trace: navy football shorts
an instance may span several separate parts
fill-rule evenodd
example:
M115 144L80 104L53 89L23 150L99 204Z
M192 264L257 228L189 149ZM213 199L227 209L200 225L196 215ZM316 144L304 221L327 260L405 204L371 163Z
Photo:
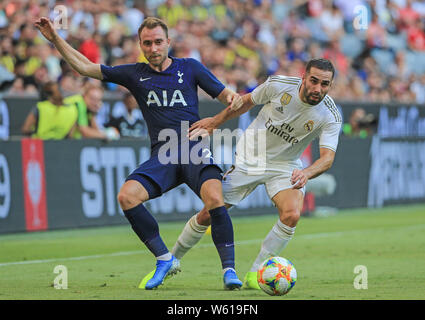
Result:
M189 164L174 164L170 163L166 164L161 163L157 154L153 154L147 161L143 163L137 168L127 177L126 181L131 180L135 180L141 183L145 188L149 195L149 199L153 199L174 188L183 183L186 183L200 198L200 190L203 183L210 179L222 180L222 170L214 163L212 158L199 164L196 164L189 160Z

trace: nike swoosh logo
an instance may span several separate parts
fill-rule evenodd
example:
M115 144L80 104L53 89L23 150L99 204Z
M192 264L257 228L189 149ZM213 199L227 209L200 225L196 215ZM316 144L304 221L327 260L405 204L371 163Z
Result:
M141 77L140 80L141 82L151 79L151 77L143 79L143 77Z

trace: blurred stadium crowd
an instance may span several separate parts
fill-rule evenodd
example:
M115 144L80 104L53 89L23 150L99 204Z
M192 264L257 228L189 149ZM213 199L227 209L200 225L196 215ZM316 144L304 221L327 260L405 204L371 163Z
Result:
M111 65L146 61L139 49L137 30L144 17L157 16L165 20L170 28L169 34L172 40L172 56L196 58L210 68L221 81L241 93L248 92L272 74L300 76L306 61L311 58L321 56L333 61L337 69L336 81L330 94L337 100L384 102L425 103L425 0L395 0L166 0L83 0L1 0L0 5L0 63L17 76L9 92L17 94L36 93L42 85L50 80L58 82L66 95L81 92L84 80L75 73L33 26L34 21L41 16L47 16L53 19L61 13L60 4L68 8L59 34L93 62ZM105 84L107 91L118 91L122 89L112 84ZM367 15L359 16L358 8L364 9ZM356 18L359 27L353 24Z

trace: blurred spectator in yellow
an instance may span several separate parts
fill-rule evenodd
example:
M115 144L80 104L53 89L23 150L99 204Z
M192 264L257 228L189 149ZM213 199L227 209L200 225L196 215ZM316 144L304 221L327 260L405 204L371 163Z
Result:
M72 137L77 139L86 138L95 138L111 140L117 138L116 135L113 135L113 131L109 130L105 132L99 129L99 127L96 121L96 116L102 105L103 89L98 85L91 82L87 82L84 87L82 94L75 94L64 99L66 104L74 105L77 108L78 112L77 128Z
M179 20L191 20L191 16L188 8L183 6L176 1L172 0L167 0L157 8L157 13L158 17L164 20L167 24L169 28L173 28Z
M65 104L57 83L53 82L48 82L43 86L42 93L42 101L38 102L36 106L29 113L22 127L22 133L25 135L30 135L34 138L45 139L45 140L52 139L56 140L70 138L75 130L78 113L76 106L74 105Z

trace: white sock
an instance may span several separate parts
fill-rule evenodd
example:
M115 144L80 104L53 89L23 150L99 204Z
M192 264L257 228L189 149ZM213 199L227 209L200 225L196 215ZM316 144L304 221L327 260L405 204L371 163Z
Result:
M232 271L236 272L234 268L227 268L223 269L223 276L225 272L229 270L234 270Z
M208 226L204 226L197 223L196 218L197 215L193 215L186 224L184 228L178 238L172 250L173 255L180 260L186 253L188 251L199 242L202 237L208 228Z
M260 251L257 257L252 266L250 271L257 271L263 262L269 257L274 256L278 256L292 238L295 232L296 227L290 227L284 224L279 220L278 220L264 240Z
M157 260L169 261L172 257L172 254L169 252L160 256L156 257Z

